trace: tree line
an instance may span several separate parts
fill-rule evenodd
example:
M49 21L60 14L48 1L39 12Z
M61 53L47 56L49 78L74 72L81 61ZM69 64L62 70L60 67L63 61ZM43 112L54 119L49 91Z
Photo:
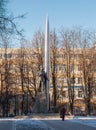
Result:
M31 105L29 101L29 104L26 99L28 99L28 95L30 95L31 99L35 101L35 98L40 86L40 76L39 76L41 71L44 66L44 47L45 37L43 32L41 31L37 31L34 36L31 42L27 41L28 40L21 42L21 48L20 48L15 51L11 47L9 39L10 36L15 34L21 36L22 34L20 30L19 32L15 23L14 24L15 17L8 15L7 17L7 13L5 7L7 1L5 0L0 0L0 45L3 51L1 53L2 56L0 64L1 83L0 96L0 104L3 115L4 116L8 116L9 110L11 109L12 99L14 102L14 112L16 115L16 100L15 100L18 95L21 94L22 98L22 100L19 106L20 106L21 114L25 113L24 112L28 113L28 109L27 107ZM55 30L50 32L50 78L50 83L53 87L53 99L54 112L57 106L58 92L58 84L57 80L58 80L60 73L58 76L57 65L58 65L62 64L63 66L61 75L62 79L66 78L68 90L68 95L70 110L71 114L73 114L74 102L75 97L74 95L75 83L74 79L76 78L75 70L74 68L76 61L81 67L81 73L83 81L82 81L84 100L86 107L86 113L90 115L91 113L91 101L92 97L96 92L96 62L95 58L96 54L96 33L92 31L83 28L65 29L60 30L60 31L59 35ZM76 50L80 55L79 60L75 58L76 54ZM58 55L61 51L63 55L61 59L58 58ZM64 86L64 82L62 82L62 86ZM9 48L11 48L11 51L9 51ZM15 55L15 58L13 58L13 55ZM64 65L66 62L66 68ZM23 16L18 16L21 17ZM72 68L73 65L73 70Z

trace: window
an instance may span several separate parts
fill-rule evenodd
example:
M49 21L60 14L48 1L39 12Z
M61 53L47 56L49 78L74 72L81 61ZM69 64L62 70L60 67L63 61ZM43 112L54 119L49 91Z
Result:
M23 70L24 72L28 72L28 65L26 64L23 65Z
M78 54L78 59L81 59L82 58L82 54Z
M10 54L6 54L5 52L4 57L5 58L11 58L12 56L12 54L8 53Z
M2 54L0 54L0 59L2 59Z
M63 91L62 94L63 97L67 97L67 92L65 91Z
M82 91L78 91L78 97L82 97Z
M63 86L65 82L66 84L67 82L66 78L59 78L57 79L57 83L59 86Z
M81 71L82 70L82 66L80 65L78 65L78 71Z
M63 71L63 73L66 69L66 64L59 64L56 66L56 70L59 71Z
M75 71L76 67L76 65L75 64L71 64L70 69L72 70L70 71Z
M80 76L78 79L78 84L81 84L82 82L82 78Z
M74 84L75 84L75 79L74 75L71 79L71 83Z
M56 65L56 70L59 71L59 64Z
M74 58L77 59L78 59L78 54L74 54Z
M65 58L65 55L63 54L57 54L57 58Z
M66 67L67 69L66 64L63 65L64 69L63 67L64 71L66 71Z
M67 79L65 77L64 79L64 83L67 83Z
M8 55L7 53L7 58L11 58L12 56L13 55L9 53Z

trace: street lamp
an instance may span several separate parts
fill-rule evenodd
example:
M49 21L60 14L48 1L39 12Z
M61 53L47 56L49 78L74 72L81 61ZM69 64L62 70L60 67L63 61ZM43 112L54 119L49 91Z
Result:
M22 104L21 113L23 116L24 112L24 92L22 92Z
M27 92L27 115L29 111L29 92Z
M16 111L17 107L16 100L16 94L14 94L15 102L15 106L14 113L16 117Z

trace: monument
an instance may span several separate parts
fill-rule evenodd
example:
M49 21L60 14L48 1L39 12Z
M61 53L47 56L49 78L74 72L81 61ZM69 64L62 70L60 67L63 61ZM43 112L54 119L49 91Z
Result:
M49 21L47 16L46 21L46 25L45 40L45 62L44 66L45 64L44 68L42 68L40 76L40 81L39 92L37 93L36 100L36 105L35 109L36 107L36 112L41 113L45 113L49 111L49 81L50 77L49 79L50 71L50 50L49 35Z
M48 17L47 15L46 22L46 26L45 39L45 72L48 79L49 79L50 75L50 48L49 35L49 22ZM46 97L47 107L47 111L49 111L49 80L47 80L46 83Z

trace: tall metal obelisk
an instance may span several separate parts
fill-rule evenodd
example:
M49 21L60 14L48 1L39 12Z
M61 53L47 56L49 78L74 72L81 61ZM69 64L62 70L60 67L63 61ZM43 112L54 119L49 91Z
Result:
M47 112L49 109L49 83L50 77L49 79L50 75L50 48L49 35L49 20L47 15L46 20L46 25L45 38L45 72L47 76L48 80L46 82L46 96L47 108Z

